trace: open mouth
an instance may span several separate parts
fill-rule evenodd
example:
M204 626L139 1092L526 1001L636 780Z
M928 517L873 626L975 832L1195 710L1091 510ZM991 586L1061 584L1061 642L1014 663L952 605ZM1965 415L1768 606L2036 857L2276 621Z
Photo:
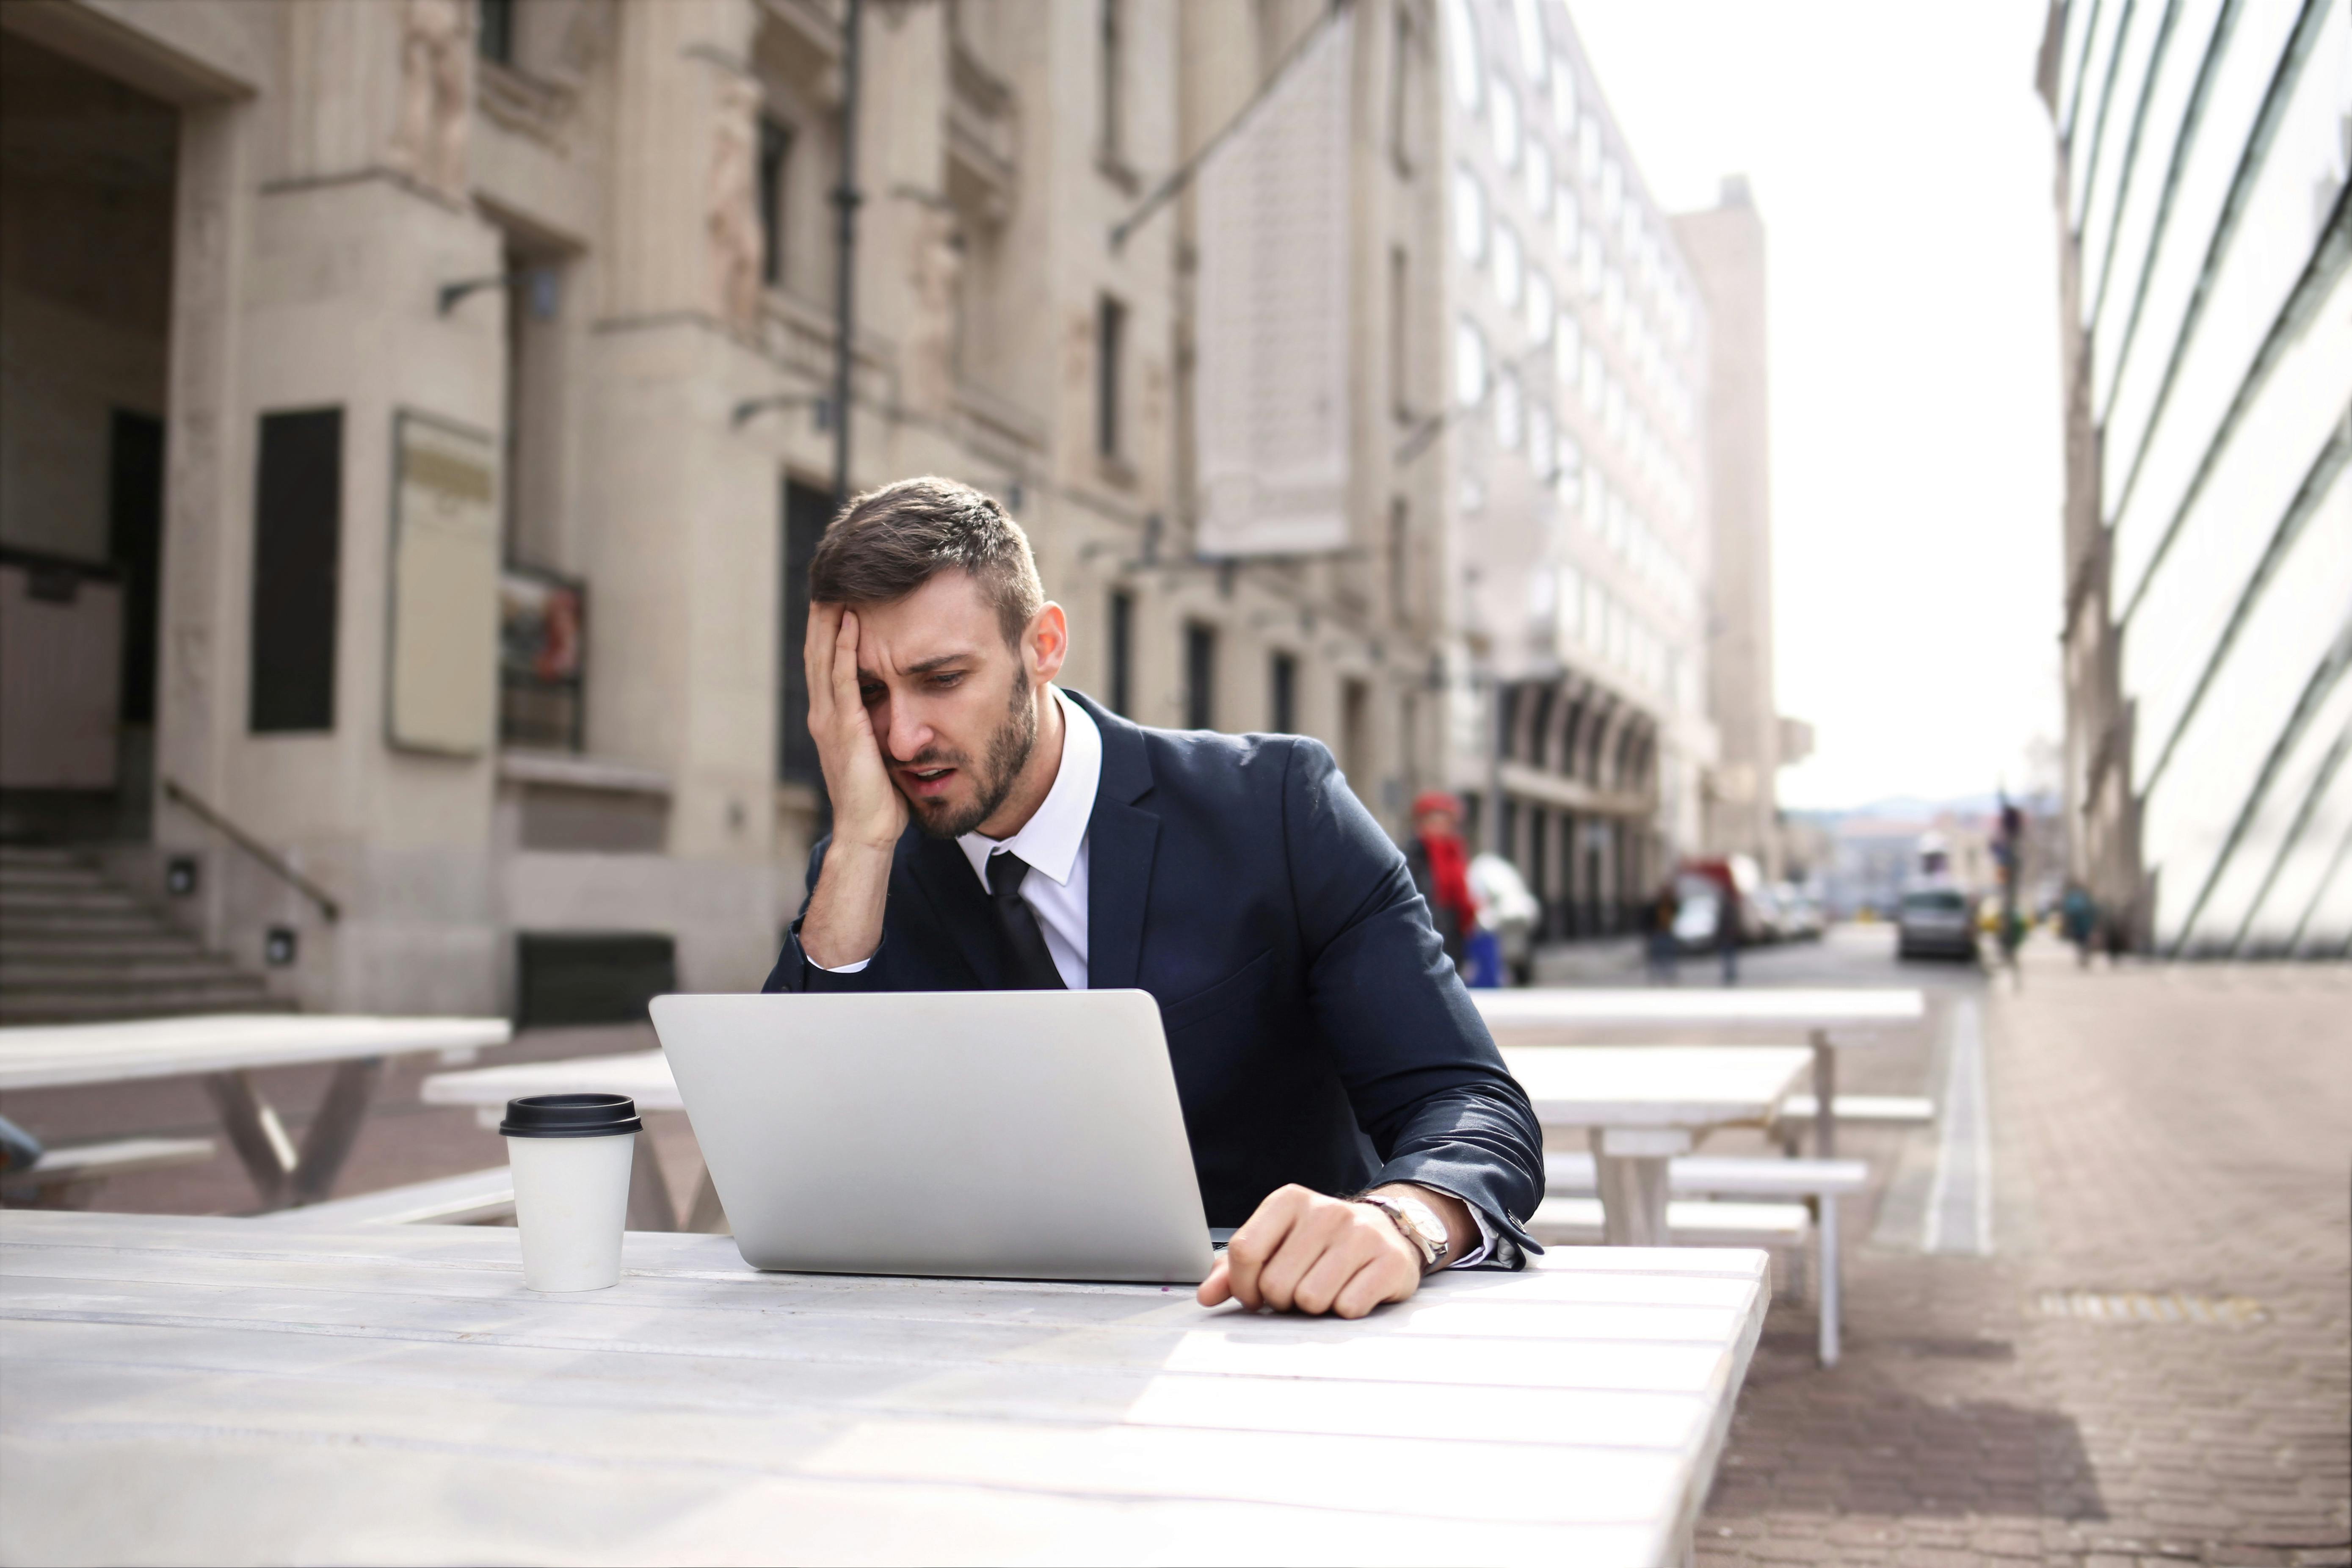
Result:
M934 798L943 794L960 770L945 766L927 768L906 768L900 770L900 777L908 794L916 799Z

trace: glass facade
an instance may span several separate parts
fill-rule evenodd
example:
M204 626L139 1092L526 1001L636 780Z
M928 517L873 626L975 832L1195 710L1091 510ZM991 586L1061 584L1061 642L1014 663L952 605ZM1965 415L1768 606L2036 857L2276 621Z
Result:
M2183 0L2167 6L2070 0L2042 73L2059 140L2069 395L2066 678L2072 867L2129 940L2162 953L2195 956L2342 956L2352 944L2352 221L2345 201L2352 149L2352 9L2330 0Z

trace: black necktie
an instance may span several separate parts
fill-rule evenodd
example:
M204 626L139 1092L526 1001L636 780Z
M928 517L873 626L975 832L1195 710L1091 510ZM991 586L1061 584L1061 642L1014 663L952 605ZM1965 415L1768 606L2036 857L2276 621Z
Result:
M1034 911L1019 893L1022 881L1031 868L1025 861L1009 851L998 850L987 861L987 880L1004 965L1004 989L1067 989L1050 952Z

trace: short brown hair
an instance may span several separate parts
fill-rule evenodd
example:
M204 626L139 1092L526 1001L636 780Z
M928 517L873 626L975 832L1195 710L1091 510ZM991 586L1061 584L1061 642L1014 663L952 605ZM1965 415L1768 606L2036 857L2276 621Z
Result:
M970 574L997 614L1005 641L1017 649L1022 635L1045 600L1026 534L994 499L971 487L937 476L905 479L856 497L828 528L809 563L811 600L848 605L892 603L913 593L942 570L960 569Z

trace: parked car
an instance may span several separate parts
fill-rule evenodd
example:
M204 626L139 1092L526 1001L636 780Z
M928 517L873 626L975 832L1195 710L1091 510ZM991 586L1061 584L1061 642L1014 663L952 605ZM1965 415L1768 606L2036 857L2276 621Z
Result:
M1776 885L1774 889L1782 924L1784 937L1790 940L1814 940L1824 934L1825 922L1820 907L1793 882L1785 881Z
M1500 942L1505 976L1509 984L1522 985L1531 984L1533 934L1540 917L1540 906L1512 862L1498 855L1484 852L1473 857L1467 872L1472 892L1480 905L1480 925L1496 932Z
M1945 886L1909 889L1902 897L1897 916L1897 958L1944 956L1973 961L1978 955L1978 934L1970 900L1959 889Z

